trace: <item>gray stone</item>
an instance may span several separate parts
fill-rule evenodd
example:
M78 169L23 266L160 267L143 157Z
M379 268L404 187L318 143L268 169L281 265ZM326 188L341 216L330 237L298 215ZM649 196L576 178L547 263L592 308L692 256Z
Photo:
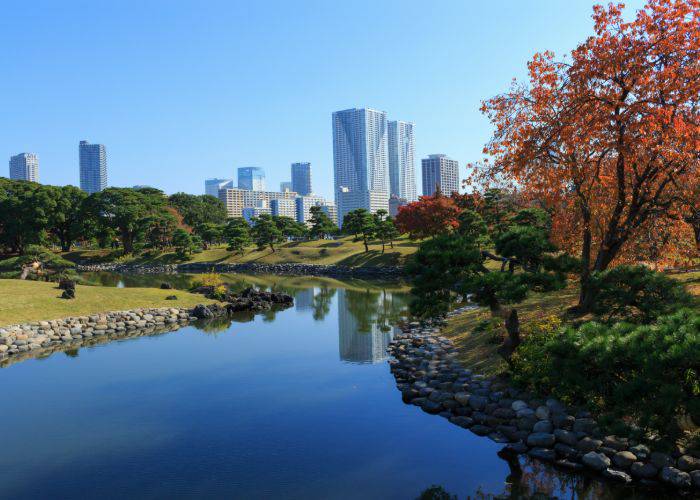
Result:
M625 483L629 483L633 480L631 476L625 472L618 470L607 468L602 471L602 475L606 478L618 482Z
M661 472L660 477L662 481L672 485L679 488L686 488L690 487L691 483L691 479L690 475L686 472L681 471L673 467L667 466L662 468Z
M525 443L521 442L516 442L518 443L512 443L507 445L504 449L505 449L514 453L518 454L522 454L527 453L529 449Z
M528 408L528 404L521 400L515 400L511 405L511 409L516 412L523 409Z
M536 432L529 435L527 439L527 445L531 447L543 447L545 448L553 446L555 442L555 437L553 434L541 432Z
M493 432L493 429L487 426L478 424L471 427L471 431L476 434L480 436L485 436Z
M622 451L628 448L628 440L614 436L610 436L606 436L603 440L603 445L616 451Z
M573 432L568 431L563 429L554 429L554 434L557 440L558 441L572 447L578 445L578 440Z
M466 406L469 402L470 394L466 392L459 392L455 393L454 398L459 404Z
M421 407L425 412L435 414L439 413L442 409L442 405L438 402L429 400L425 400L421 405Z
M637 461L637 457L632 453L628 451L618 451L613 457L613 463L618 467L623 468L627 468Z
M605 455L601 453L597 453L593 451L591 451L582 456L582 462L587 466L592 469L599 471L609 468L611 463L609 458Z
M599 449L603 441L587 437L585 437L578 442L576 446L579 451L586 453L594 451Z
M691 479L693 483L693 484L696 488L700 488L700 470L694 470L696 471L690 472Z
M597 423L594 419L590 418L577 418L573 424L573 428L574 432L583 432L587 434L591 434L597 427Z
M522 408L524 409L517 410L516 413L516 417L519 418L529 417L533 417L536 419L534 410L530 408Z
M636 462L631 465L630 470L631 474L635 477L647 479L651 479L655 477L658 473L658 469L651 463Z
M550 416L550 411L548 407L544 406L539 406L535 411L535 416L540 420L548 420Z
M700 470L700 459L694 457L689 455L682 455L678 460L678 469L685 472L689 472L693 471Z
M650 459L651 463L659 469L661 469L666 466L672 464L672 458L668 455L663 453L657 452L652 452L650 455Z
M475 410L481 410L485 407L488 402L488 398L482 396L470 395L468 403L471 408Z
M533 427L533 432L551 433L553 429L553 427L550 421L546 420L539 420Z
M539 448L533 448L528 451L528 455L532 457L543 461L552 462L556 459L556 454L553 450L545 448L537 447Z
M562 443L558 443L554 445L554 449L557 454L566 458L577 458L578 454L577 450L570 446Z
M648 447L642 444L638 444L629 448L629 451L635 454L638 458L642 459L646 459L649 455L650 451Z
M454 416L449 420L454 424L464 428L470 428L473 424L473 419L469 417L463 416Z

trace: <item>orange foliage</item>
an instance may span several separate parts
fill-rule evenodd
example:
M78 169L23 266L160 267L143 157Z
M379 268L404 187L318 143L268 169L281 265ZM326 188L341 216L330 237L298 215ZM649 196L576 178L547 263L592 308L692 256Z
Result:
M579 252L585 265L582 280L584 288L590 271L604 270L614 261L624 258L655 230L655 224L682 225L682 220L671 215L681 207L689 186L698 184L700 142L700 0L650 0L630 23L622 19L622 4L594 7L595 34L573 50L569 61L557 61L551 52L537 53L529 64L529 85L513 84L509 92L486 101L482 109L496 127L493 138L484 150L492 159L473 166L472 183L509 182L519 187L525 196L543 203L552 211L555 243L572 252Z

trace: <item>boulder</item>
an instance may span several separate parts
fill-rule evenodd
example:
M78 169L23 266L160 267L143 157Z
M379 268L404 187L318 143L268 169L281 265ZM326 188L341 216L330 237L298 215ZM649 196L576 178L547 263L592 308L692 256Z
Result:
M690 475L686 472L681 471L673 467L666 466L661 469L660 479L664 482L670 484L678 488L686 488L690 487L691 483L691 479Z
M160 289L163 289L168 290L173 288L173 287L170 283L164 282L160 284Z
M633 476L642 479L650 479L654 478L658 474L658 470L653 464L649 463L640 462L636 462L631 465L630 471Z
M545 448L538 447L532 449L528 451L528 455L534 458L544 461L549 462L553 462L556 458L556 454L553 450Z
M553 434L541 432L536 432L529 435L527 439L527 445L531 447L538 447L547 448L553 446L555 442L555 437Z
M206 319L213 318L214 316L210 309L206 306L202 304L199 304L194 307L192 311L192 315L199 319Z
M553 431L557 441L565 444L572 447L578 445L578 440L573 432L568 431L563 429L557 429Z
M693 471L700 470L700 459L694 457L689 455L682 455L678 460L678 469L685 472L689 472Z
M618 451L613 457L613 463L618 467L623 468L627 468L637 461L637 457L632 453L628 451Z
M601 453L597 453L593 451L591 451L582 456L582 462L590 468L598 471L602 471L610 467L611 462L609 458L605 455Z
M624 483L629 483L633 480L631 476L625 472L618 470L607 468L602 471L602 475L606 478L613 481Z

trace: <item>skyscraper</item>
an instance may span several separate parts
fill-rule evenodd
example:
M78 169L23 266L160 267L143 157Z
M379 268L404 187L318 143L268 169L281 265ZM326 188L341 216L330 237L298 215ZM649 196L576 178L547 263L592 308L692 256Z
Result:
M406 200L408 202L412 202L417 200L415 180L414 147L414 124L409 122L399 121L388 121L388 153L390 188L390 194Z
M9 163L9 171L10 179L21 180L25 180L35 182L39 182L39 167L37 155L32 153L21 153L11 157Z
M205 180L205 194L213 196L218 198L219 190L223 189L232 188L234 187L232 179L224 179L213 178Z
M354 108L332 113L334 168L334 183L336 203L338 210L338 217L341 222L347 213L358 208L364 208L373 213L380 209L388 210L389 184L387 149L387 124L385 112L367 108L359 109Z
M459 179L458 162L450 158L443 154L434 154L422 160L422 171L423 195L428 196L432 196L435 192L438 185L444 195L448 196L459 191Z
M280 183L280 192L291 191L293 191L292 186L292 182L290 181L284 181Z
M241 189L256 191L265 191L265 174L263 169L258 167L240 167L238 170L238 188Z
M107 162L105 146L100 144L91 144L87 141L80 141L79 146L80 184L80 188L89 194L101 191L107 187Z
M302 162L298 163L292 163L291 168L292 190L303 196L308 195L312 193L311 174L311 164L307 162Z

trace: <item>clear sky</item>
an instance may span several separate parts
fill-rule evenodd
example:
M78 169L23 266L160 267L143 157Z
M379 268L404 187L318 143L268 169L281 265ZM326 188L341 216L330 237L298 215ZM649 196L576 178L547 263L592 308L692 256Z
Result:
M289 179L291 162L311 161L315 192L331 197L333 183L331 112L352 107L370 107L387 111L389 117L416 123L416 176L420 186L420 158L432 153L445 153L459 160L464 175L464 163L478 159L492 129L479 111L480 101L506 89L512 77L523 78L526 63L534 52L549 49L563 54L592 33L591 8L594 2L587 0L431 1L417 0L385 1L132 1L29 1L3 2L0 19L0 159L5 165L0 174L7 177L7 160L21 151L39 154L41 183L78 185L78 142L83 139L107 145L109 184L114 186L151 185L169 192L202 193L205 177L234 177L238 166L260 166L266 170L268 187L278 190L279 182ZM627 2L631 9L641 8L641 1Z

